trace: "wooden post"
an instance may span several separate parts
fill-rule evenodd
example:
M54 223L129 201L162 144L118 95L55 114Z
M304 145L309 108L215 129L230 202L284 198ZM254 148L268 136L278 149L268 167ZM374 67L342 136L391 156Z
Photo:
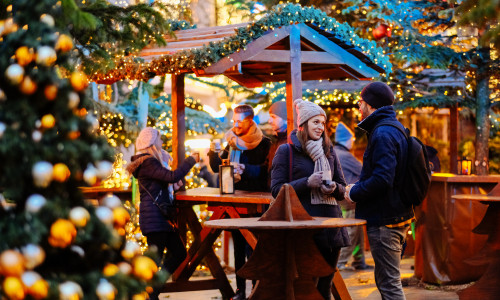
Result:
M293 129L297 127L295 122L296 118L296 113L293 106L293 100L302 98L302 84L301 61L300 36L300 29L296 25L292 25L289 37L290 41L290 67L288 79L286 81L287 117L287 134L289 134Z
M449 151L450 159L450 173L457 174L458 168L457 163L458 165L458 109L458 105L456 104L450 108L450 142L449 140L450 148L450 153Z
M173 169L175 169L184 161L185 157L185 145L184 147L186 127L185 122L185 108L184 79L185 75L181 74L177 75L173 74L172 77L171 107L172 109L172 141L174 141L172 144L172 156L174 160Z

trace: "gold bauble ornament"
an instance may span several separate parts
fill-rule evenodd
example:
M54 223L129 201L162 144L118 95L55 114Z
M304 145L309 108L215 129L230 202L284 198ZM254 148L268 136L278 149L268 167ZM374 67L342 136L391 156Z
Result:
M72 208L69 214L69 217L71 221L74 225L78 227L82 227L86 226L87 223L90 218L90 215L88 211L83 207L76 207Z
M113 221L114 227L121 228L123 228L128 221L130 220L130 215L128 211L123 207L121 206L122 207L117 207L113 209Z
M14 22L13 18L8 18L3 22L3 26L0 27L0 36L6 35L10 33L14 32L18 30L18 25L15 23Z
M34 57L34 55L33 50L31 50L26 46L22 46L16 50L15 55L17 61L19 65L24 66L25 66L32 62Z
M49 285L39 274L33 271L30 271L23 273L21 278L23 283L26 288L27 294L31 296L36 299L42 299L47 297Z
M80 135L80 131L76 130L74 131L72 131L68 133L68 138L72 140L73 140L77 139Z
M20 90L21 92L26 95L30 95L34 93L37 89L37 85L29 76L25 76L22 82L21 81Z
M143 293L139 293L141 294L136 294L132 296L132 300L144 300L148 299L147 296L147 294Z
M51 114L47 114L42 117L41 122L42 127L46 129L49 129L55 126L55 123L56 121L53 115Z
M34 268L44 262L45 258L45 251L40 246L33 244L27 244L26 246L22 247L21 251L24 258L24 264L26 268L30 270Z
M110 263L108 263L103 269L103 275L107 277L110 277L116 275L120 270L118 266L114 264Z
M129 240L130 241L127 241L123 250L121 251L121 255L126 259L131 259L137 255L141 254L141 250L140 246L137 242Z
M43 161L42 161L35 163L35 164L32 169L32 175L34 180L34 184L38 187L47 187L50 183L52 181L53 167L49 162Z
M47 100L51 101L57 98L58 89L56 85L54 85L50 84L52 85L47 85L44 90L44 94Z
M83 72L78 71L71 73L70 81L72 86L74 90L78 92L82 91L86 88L88 84L87 77Z
M12 300L21 300L25 298L25 293L23 285L20 279L16 277L14 277L8 276L10 277L6 277L2 285L3 291L7 297L8 298Z
M60 300L78 300L82 298L83 298L83 292L81 286L76 283L72 281L67 281L65 282L60 284L58 288L59 292Z
M5 101L7 98L4 91L1 89L0 90L0 102Z
M48 46L42 46L37 49L36 56L36 63L43 66L51 66L55 63L57 59L57 55L55 50L52 48Z
M137 256L132 262L133 270L133 274L137 277L146 280L151 280L158 269L156 264L151 258L144 256Z
M60 182L62 182L66 181L69 177L71 173L68 167L63 163L58 163L54 165L53 170L53 180Z
M0 255L0 273L4 276L12 276L19 277L25 271L24 264L24 258L20 252L13 250L4 250Z
M114 286L105 279L101 279L96 289L96 293L99 299L100 300L111 300L115 299L116 290Z
M71 38L67 35L63 34L61 34L58 39L55 46L55 49L58 51L66 52L71 50L73 47L73 42Z
M24 70L22 66L18 64L12 64L5 70L5 75L11 84L16 85L20 84L22 82L24 75Z
M52 225L50 231L50 235L48 241L53 247L57 247L64 248L70 245L73 241L77 233L76 229L73 224L69 220L63 219L57 219Z

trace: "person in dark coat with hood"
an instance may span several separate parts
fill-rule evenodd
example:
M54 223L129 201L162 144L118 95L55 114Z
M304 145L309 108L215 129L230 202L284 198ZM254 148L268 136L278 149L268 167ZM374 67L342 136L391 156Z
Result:
M300 100L294 102L297 113L297 120L298 130L293 130L290 135L291 144L280 145L272 162L271 183L271 194L276 198L282 186L286 183L290 184L294 189L303 206L309 215L317 217L329 217L342 218L342 213L337 201L344 200L344 193L346 184L340 163L326 132L326 114L322 108L312 102ZM332 268L336 268L341 247L348 246L350 242L345 228L324 229L314 236L315 243L325 259ZM318 279L317 288L324 299L331 299L331 285L334 273ZM290 148L291 147L292 162L290 166Z
M273 132L273 136L271 138L271 145L268 156L269 168L269 174L272 166L272 161L279 146L283 144L287 143L287 116L286 101L277 101L272 104L269 110L270 117L268 122L271 126ZM268 176L269 186L271 180L270 176Z
M158 130L147 126L140 133L136 141L136 155L132 156L131 161L126 170L139 181L140 201L140 209L139 222L142 233L146 237L149 246L155 246L160 262L166 247L167 251L163 266L170 276L187 256L187 252L180 236L175 227L176 216L165 217L154 202L173 201L173 191L182 186L182 179L199 160L199 155L189 157L174 171L170 170L169 163L173 158L162 147L162 141ZM160 288L154 288L153 292L149 295L151 300L159 299Z
M358 104L362 120L357 126L367 133L368 141L363 158L363 165L359 181L346 187L345 199L356 202L355 217L367 221L367 234L373 259L375 263L375 279L377 287L384 300L404 300L405 296L402 287L400 269L401 254L409 225L414 219L413 207L403 204L398 188L405 169L408 155L408 142L406 136L400 131L405 129L396 117L396 113L393 108L394 96L389 86L381 82L372 82L361 91L361 99ZM379 125L388 123L393 124L401 128L400 130L390 125Z

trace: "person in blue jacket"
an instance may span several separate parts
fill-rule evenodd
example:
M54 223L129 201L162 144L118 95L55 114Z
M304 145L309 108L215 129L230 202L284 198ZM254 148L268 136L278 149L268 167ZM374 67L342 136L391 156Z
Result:
M342 213L337 201L343 200L346 182L340 164L326 130L326 114L322 108L312 102L300 100L294 102L297 114L297 121L298 129L293 130L290 135L291 144L284 144L279 147L272 162L271 181L271 191L273 198L277 196L282 186L287 183L293 187L304 208L311 216L322 217L331 217L342 218ZM314 236L315 243L325 259L335 270L341 247L351 244L345 228L335 228L333 229L324 229ZM331 285L334 273L318 279L317 288L324 299L331 299ZM290 166L290 146L292 151L292 162Z
M359 180L346 188L345 198L356 203L355 214L356 218L367 220L367 234L371 252L375 263L375 279L377 287L383 299L392 300L404 300L405 296L402 287L400 271L400 263L403 246L408 228L414 217L413 208L403 204L398 188L405 168L410 167L406 165L408 153L408 142L405 136L399 129L389 125L376 125L390 123L404 130L403 126L397 119L393 106L394 96L390 87L383 82L372 82L361 91L361 99L358 104L362 120L357 126L367 133L368 143L363 156L363 165Z
M186 176L191 168L199 161L199 155L190 156L183 161L176 170L170 170L169 163L173 158L162 147L162 141L158 130L147 126L140 133L136 140L136 155L132 156L131 162L127 167L128 172L134 176L139 182L140 200L140 209L139 222L140 228L150 247L155 247L160 261L166 247L167 251L164 261L163 268L171 275L183 261L187 255L185 247L175 225L176 221L176 216L165 217L153 200L157 197L157 202L166 201L173 202L173 191L182 186L182 178ZM151 300L158 299L160 291L159 286L149 295Z

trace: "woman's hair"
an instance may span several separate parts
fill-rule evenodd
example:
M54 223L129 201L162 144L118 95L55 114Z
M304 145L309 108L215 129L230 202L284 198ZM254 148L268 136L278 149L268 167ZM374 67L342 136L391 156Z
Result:
M156 139L152 144L152 145L140 151L142 153L147 153L149 154L155 158L161 163L163 167L167 167L162 163L164 162L163 158L162 149L157 147L157 143L158 139L161 139L160 134L158 134ZM167 162L166 162L167 164L169 163Z
M300 142L303 147L303 149L305 149L305 145L308 140L310 139L308 135L308 122L304 122L298 129L297 134L297 136ZM324 131L322 134L323 142L322 144L324 152L327 158L331 156L330 150L332 146L332 143L329 137L326 126L325 127Z

